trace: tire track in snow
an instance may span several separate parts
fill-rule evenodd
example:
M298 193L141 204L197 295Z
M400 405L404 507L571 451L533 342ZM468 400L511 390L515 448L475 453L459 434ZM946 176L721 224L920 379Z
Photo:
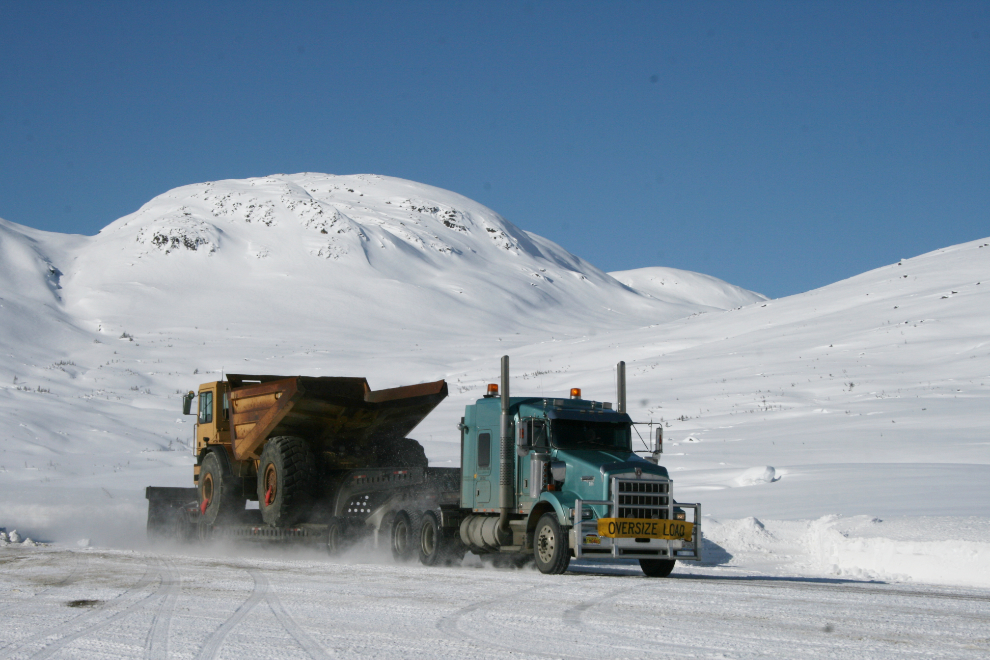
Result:
M94 632L142 607L147 599L152 597L154 593L142 594L142 590L151 583L159 571L148 561L144 575L134 585L118 596L90 612L77 616L66 622L12 643L0 649L0 660L10 657L14 653L37 642L43 643L43 648L34 653L30 658L43 658L48 657L78 638ZM136 599L138 600L116 613L95 623L91 623L92 619L97 619L106 613L107 609L119 604L125 604ZM44 642L54 636L58 638L46 646Z
M621 594L628 593L636 588L631 589L623 587L606 593L600 596L589 599L578 604L564 611L562 615L562 619L565 624L576 627L582 627L582 618L586 611L593 607L604 603L612 599Z
M328 659L329 656L320 644L310 637L284 609L275 592L271 589L266 577L260 570L254 569L249 571L257 584L263 585L266 602L276 618L289 634L309 655L314 660Z
M170 559L161 559L164 570L162 577L162 587L165 592L164 596L153 618L146 643L147 657L151 660L165 660L168 656L168 641L170 625L177 598L181 590L181 575L178 569Z
M229 633L265 596L268 586L267 580L259 582L258 577L252 574L254 585L252 592L248 597L235 611L206 641L196 656L197 660L213 660L217 656L225 638Z
M53 589L71 584L79 579L81 575L85 573L85 569L88 562L88 556L79 552L67 551L74 559L74 563L68 574L62 579L47 586L33 594L32 600L45 593ZM28 600L19 600L0 607L0 613L5 612L16 607L28 604ZM47 563L54 563L57 561L58 553L51 553L52 559ZM32 603L33 608L38 606Z
M438 629L449 637L472 642L503 653L507 651L529 655L539 656L543 655L566 660L601 660L601 656L583 656L561 653L557 651L542 652L531 645L501 643L492 641L492 636L476 635L461 630L459 623L461 619L473 613L507 601L518 602L522 595L541 589L552 588L552 584L538 585L519 591L514 591L503 596L474 602L439 620L436 625Z

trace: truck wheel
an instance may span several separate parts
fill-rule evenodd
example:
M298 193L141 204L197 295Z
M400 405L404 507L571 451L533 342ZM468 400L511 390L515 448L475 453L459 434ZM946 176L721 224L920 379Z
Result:
M199 499L201 520L210 525L229 520L244 510L246 499L243 495L243 489L238 481L230 473L226 462L214 451L209 451L203 459L201 466L199 482Z
M539 570L545 574L561 574L566 571L570 560L570 555L567 538L559 523L555 512L549 512L542 515L537 524L534 539L534 552L535 562Z
M670 559L640 559L639 562L645 575L649 577L658 577L660 578L669 576L673 569L676 560Z
M258 469L258 487L259 507L264 523L274 527L284 527L298 522L309 513L316 476L316 460L306 441L301 438L288 436L280 436L268 439L262 452Z
M433 512L428 512L423 516L420 530L419 559L422 564L428 566L445 565L453 559L452 555L456 553L453 540L445 536L438 516Z
M407 562L415 556L418 544L419 535L415 531L421 529L421 516L416 514L403 511L398 511L392 520L390 537L393 559L397 562Z

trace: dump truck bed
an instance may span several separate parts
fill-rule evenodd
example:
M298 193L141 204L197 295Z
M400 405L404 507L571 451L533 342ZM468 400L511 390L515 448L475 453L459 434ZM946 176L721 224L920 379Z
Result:
M327 456L332 464L357 467L380 463L382 454L394 449L447 395L447 386L444 380L409 386L373 391L364 378L251 375L230 374L227 379L230 384L230 427L232 452L237 460L257 459L266 439L277 436L296 436L305 438L314 450Z

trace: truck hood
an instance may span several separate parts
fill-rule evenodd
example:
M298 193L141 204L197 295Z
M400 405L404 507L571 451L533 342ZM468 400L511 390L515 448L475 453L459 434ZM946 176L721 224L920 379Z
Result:
M557 449L553 459L567 463L567 470L564 489L573 493L576 497L593 500L608 500L608 484L611 477L619 474L634 473L638 467L643 473L669 477L666 468L654 464L632 453L620 451L580 450L563 450Z

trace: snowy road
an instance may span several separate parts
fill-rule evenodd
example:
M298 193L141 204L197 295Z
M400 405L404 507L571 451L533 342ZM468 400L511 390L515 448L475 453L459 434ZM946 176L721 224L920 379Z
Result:
M984 658L990 655L990 591L940 587L757 575L734 569L678 567L671 579L645 579L635 566L612 568L577 566L567 575L551 577L530 569L502 570L478 566L442 569L370 563L335 563L317 556L261 557L215 549L214 556L187 556L58 547L18 548L0 548L0 658L326 658L330 657L575 658L579 659L682 657L939 657Z

